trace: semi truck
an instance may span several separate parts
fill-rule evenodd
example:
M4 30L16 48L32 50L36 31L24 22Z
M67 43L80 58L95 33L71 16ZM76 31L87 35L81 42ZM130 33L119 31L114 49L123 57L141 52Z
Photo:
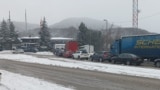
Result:
M65 45L66 44L54 44L53 49L53 53L58 56L63 56Z
M78 42L76 41L70 41L66 42L64 50L64 52L63 56L68 58L72 57L72 54L76 52L78 49Z
M158 58L160 58L160 34L156 34L152 35L145 35L129 36L125 36L120 38L122 39L115 40L112 44L110 50L110 51L113 56L118 55L122 53L131 53L137 55L143 59L148 59L152 61L153 61Z

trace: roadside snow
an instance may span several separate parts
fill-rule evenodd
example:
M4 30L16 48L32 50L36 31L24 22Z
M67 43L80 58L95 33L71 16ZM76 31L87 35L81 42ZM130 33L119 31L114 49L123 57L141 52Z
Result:
M160 79L160 70L158 69L153 69L145 68L130 66L115 65L107 64L97 63L91 62L79 61L63 58L51 58L49 59L39 58L27 55L21 54L14 54L6 53L8 54L2 53L4 54L0 54L0 59L7 59L17 61L25 62L36 63L50 65L65 67L74 68L78 68L88 70L98 71L105 72L120 74L125 75L138 76L142 77L146 77Z
M2 74L2 78L0 84L1 82L0 86L0 90L74 90L69 88L68 88L55 84L51 83L38 79L30 77L25 76L18 74L7 72L9 71L0 70L0 71Z
M44 55L53 55L53 53L49 52L36 52L38 53L34 53L32 54Z

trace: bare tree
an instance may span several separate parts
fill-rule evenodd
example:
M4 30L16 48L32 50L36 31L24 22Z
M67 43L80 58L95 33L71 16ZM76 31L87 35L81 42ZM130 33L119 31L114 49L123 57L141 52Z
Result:
M110 48L111 43L113 40L112 36L112 32L113 24L110 24L112 25L108 28L110 29L106 29L106 34L104 36L104 48L105 50L109 50Z

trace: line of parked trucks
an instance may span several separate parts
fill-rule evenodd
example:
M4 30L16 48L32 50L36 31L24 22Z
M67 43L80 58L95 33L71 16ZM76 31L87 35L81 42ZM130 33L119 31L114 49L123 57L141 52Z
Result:
M108 57L109 56L110 56L109 61L114 63L117 61L114 59L120 58L124 60L124 59L132 56L134 55L126 55L126 56L123 54L133 54L141 58L141 60L147 59L145 60L153 61L155 65L155 66L160 67L160 34L155 34L153 35L144 35L130 36L126 36L122 37L119 39L114 41L111 46ZM78 47L78 42L76 41L70 41L65 44L63 44L62 47L60 47L61 45L55 44L55 54L60 56L76 58L81 59L81 58L85 58L87 59L91 57L95 54L97 54L94 51L94 46L90 45L86 45ZM56 50L57 47L61 48L63 54L57 51ZM132 63L129 59L124 62L127 64L132 64ZM144 62L142 60L140 64L139 62L139 65ZM137 60L139 60L138 58ZM80 51L77 51L78 50ZM86 55L87 54L89 55ZM81 55L83 56L80 56Z
M78 42L76 41L69 41L65 44L55 44L54 47L53 53L58 56L62 56L67 58L82 59L88 59L92 54L93 56L94 50L94 46L92 45L84 45L79 47L78 44Z

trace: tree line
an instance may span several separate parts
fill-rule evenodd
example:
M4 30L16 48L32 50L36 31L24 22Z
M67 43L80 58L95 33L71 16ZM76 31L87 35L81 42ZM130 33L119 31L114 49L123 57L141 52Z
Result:
M79 46L84 45L94 45L94 47L96 51L101 50L105 49L104 48L105 37L104 36L101 31L97 31L93 30L87 28L85 24L82 22L79 26L79 28L76 40L78 41L79 45ZM10 20L6 21L4 19L1 23L0 28L0 47L4 49L11 49L13 44L17 44L20 43L18 32L15 31L15 27L12 21ZM41 19L40 25L39 38L40 36L39 45L42 46L47 47L48 51L49 50L52 48L51 43L51 35L49 31L48 24L47 26L47 22L44 17L42 21ZM72 33L71 31L70 33Z
M3 20L1 23L0 30L0 49L6 49L4 50L9 49L11 49L13 44L15 44L19 43L18 34L15 30L15 27L12 21L8 20L8 21Z

